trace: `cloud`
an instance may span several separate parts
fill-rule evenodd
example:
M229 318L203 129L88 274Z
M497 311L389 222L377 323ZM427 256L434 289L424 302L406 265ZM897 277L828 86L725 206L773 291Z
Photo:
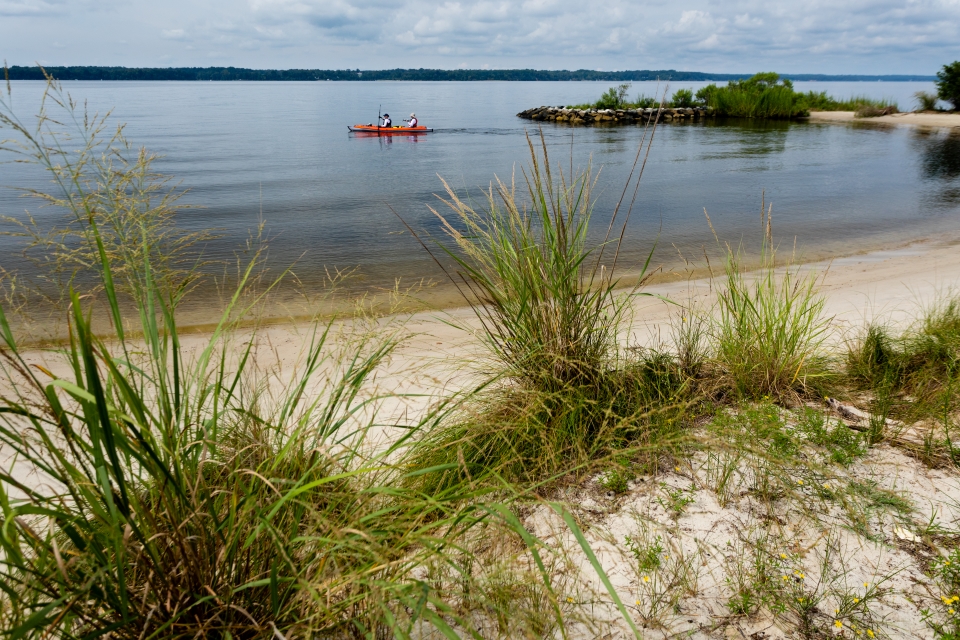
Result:
M559 0L247 0L246 4L230 0L167 0L163 3L121 3L117 0L0 0L0 28L0 37L7 59L31 61L49 55L44 35L54 32L74 58L63 63L83 63L85 55L114 64L148 64L163 55L175 55L170 64L200 64L213 55L231 64L260 67L444 67L467 66L630 69L657 68L750 71L761 68L793 72L931 73L947 61L960 58L960 0L806 0L691 0L679 6L647 0L605 0L601 3L572 3ZM139 45L112 50L118 35ZM173 42L187 42L194 48L173 50Z
M8 17L39 16L49 14L56 10L56 6L50 3L39 0L0 0L0 16Z
M161 36L166 39L175 40L182 40L186 39L186 34L185 30L181 29L171 29L167 30L161 30Z

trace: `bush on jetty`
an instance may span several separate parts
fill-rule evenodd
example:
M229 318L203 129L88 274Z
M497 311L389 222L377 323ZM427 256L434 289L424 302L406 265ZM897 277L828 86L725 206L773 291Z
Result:
M667 100L663 100L663 106L669 108L711 107L716 115L735 117L785 119L805 116L811 111L856 111L859 117L868 117L897 112L897 103L860 96L854 96L846 100L840 100L830 96L825 92L798 92L794 90L792 82L771 71L754 75L750 79L732 81L723 88L711 83L694 93L689 89L679 89ZM649 108L660 106L660 101L640 94L633 103L626 99L629 83L610 88L596 103L568 107L574 109L626 109Z
M767 72L757 74L748 79L732 81L725 88L712 84L704 87L697 92L696 97L699 102L713 108L721 115L737 117L783 119L804 116L809 112L803 94L794 91L792 82L787 79L781 79L777 73Z

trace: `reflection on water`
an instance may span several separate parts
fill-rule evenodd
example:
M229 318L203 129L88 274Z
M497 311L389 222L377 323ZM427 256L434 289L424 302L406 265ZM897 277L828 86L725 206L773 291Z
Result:
M780 154L785 151L790 129L798 124L786 121L734 120L722 119L708 119L702 126L726 132L724 150L718 153L705 153L702 157L706 159L718 159L736 157L747 157Z
M949 132L917 130L912 139L912 144L918 152L921 176L934 184L934 190L925 198L929 205L942 209L953 210L960 204L960 134Z
M924 177L931 179L943 179L950 180L960 176L960 133L946 133L918 130L915 135L914 142L920 153L921 165Z

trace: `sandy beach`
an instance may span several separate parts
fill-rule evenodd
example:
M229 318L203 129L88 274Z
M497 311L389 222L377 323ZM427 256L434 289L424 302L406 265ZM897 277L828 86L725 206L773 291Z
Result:
M900 113L870 118L855 118L855 112L849 111L812 111L809 117L810 121L835 122L850 122L903 125L927 128L960 128L960 113L934 112L916 112Z

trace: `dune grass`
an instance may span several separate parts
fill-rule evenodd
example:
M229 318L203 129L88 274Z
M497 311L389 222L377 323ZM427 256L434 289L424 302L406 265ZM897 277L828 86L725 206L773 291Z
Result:
M818 292L817 273L805 273L789 262L778 265L768 218L767 230L761 251L761 268L750 274L745 274L741 266L742 253L728 248L726 278L718 295L718 310L714 329L713 374L720 388L732 391L736 397L756 400L765 397L786 401L803 396L821 396L833 376L828 359L822 354L822 346L827 336L828 319L824 315L824 297Z

